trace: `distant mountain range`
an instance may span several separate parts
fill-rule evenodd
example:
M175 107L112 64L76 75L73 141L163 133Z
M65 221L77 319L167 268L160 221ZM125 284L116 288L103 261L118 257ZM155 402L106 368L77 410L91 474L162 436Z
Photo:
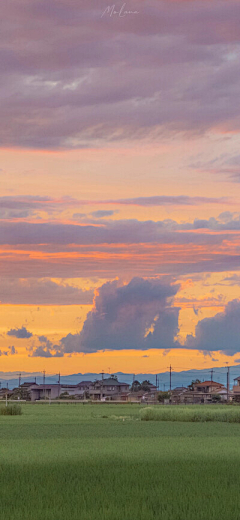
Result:
M211 370L213 371L212 376L214 381L219 382L226 385L227 377L227 367L212 368L199 370L195 369L185 371L177 372L172 371L172 388L179 386L188 386L193 380L198 379L202 381L211 379ZM157 374L141 373L135 375L121 372L114 373L118 378L119 381L131 384L134 378L139 381L147 380L156 385L156 376L159 383L159 390L168 390L170 386L170 376L169 372L165 372ZM99 373L78 373L61 376L61 383L70 384L75 384L82 381L87 380L93 381L102 377ZM8 386L11 389L19 385L19 372L0 372L0 382L2 387ZM38 383L43 383L43 374L40 372L21 372L21 383L28 381L36 381ZM230 366L230 387L232 387L235 378L240 376L240 365ZM46 384L58 383L58 375L46 375ZM104 378L108 378L110 374L104 374Z

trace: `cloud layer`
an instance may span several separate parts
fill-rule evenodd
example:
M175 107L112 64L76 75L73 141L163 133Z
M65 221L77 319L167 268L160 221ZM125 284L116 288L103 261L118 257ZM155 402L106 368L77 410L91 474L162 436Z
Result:
M94 294L94 290L83 290L69 285L61 281L58 283L49 279L32 279L4 278L0 278L0 304L10 304L43 305L69 305L92 304Z
M223 212L218 218L196 219L192 222L178 222L172 219L157 221L140 221L136 219L115 220L102 218L89 222L76 223L48 222L38 223L0 220L0 268L3 277L28 279L30 273L32 278L69 278L94 276L111 279L119 275L132 277L134 273L139 276L156 276L162 274L180 275L201 272L235 271L240 269L239 239L240 225L239 213ZM58 293L60 301L66 301L70 298L79 303L89 301L93 294L82 293L75 288L45 280L36 283L36 293L42 288L42 301L47 302L47 291L54 301ZM7 301L4 279L0 288L0 300ZM27 287L27 282L17 282L16 291L17 300L18 285L25 285L25 291L31 293L31 289ZM10 282L9 289L13 297L13 287Z
M180 132L198 134L212 129L239 130L240 121L236 111L240 82L240 75L238 70L240 29L240 6L237 0L220 0L187 2L183 1L151 0L141 3L131 0L128 9L139 10L139 15L111 19L107 16L101 16L107 4L104 0L94 2L62 0L60 4L55 2L50 6L46 0L37 1L25 0L23 10L17 0L2 0L1 9L5 22L1 32L1 120L0 139L2 146L18 146L36 148L71 148L95 145L99 146L107 141L131 140L145 138L158 139L164 133Z

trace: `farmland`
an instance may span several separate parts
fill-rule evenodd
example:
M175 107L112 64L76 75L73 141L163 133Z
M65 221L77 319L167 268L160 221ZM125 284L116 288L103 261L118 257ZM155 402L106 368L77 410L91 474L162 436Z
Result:
M223 422L199 422L141 421L140 405L57 405L23 404L23 416L0 416L1 465L0 470L1 488L1 513L4 520L120 520L193 520L238 519L240 506L239 490L240 472L240 424Z

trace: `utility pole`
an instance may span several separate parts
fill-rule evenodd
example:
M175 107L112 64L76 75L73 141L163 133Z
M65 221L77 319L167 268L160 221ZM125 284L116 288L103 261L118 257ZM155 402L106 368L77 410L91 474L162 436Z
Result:
M158 377L156 373L156 390L158 386Z
M210 372L211 374L211 383L213 380L213 373L215 372L212 368Z
M60 384L60 378L61 376L59 371L58 378L58 384Z
M170 368L170 374L169 372L170 378L170 393L171 391L172 383L171 385L172 381L172 369L171 364L169 368Z
M229 400L229 366L227 369L227 403Z
M44 399L46 399L45 383L45 375L46 371L44 369L43 372L43 385L44 389L43 387L44 393Z
M102 370L101 375L102 376L101 387L100 399L102 400L103 396L103 386L104 374L104 370Z
M19 373L19 388L21 384L21 373Z

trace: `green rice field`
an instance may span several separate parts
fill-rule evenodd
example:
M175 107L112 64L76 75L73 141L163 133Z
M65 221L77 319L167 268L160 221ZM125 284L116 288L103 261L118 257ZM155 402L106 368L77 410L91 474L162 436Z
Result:
M142 420L142 407L138 405L42 404L22 404L23 415L14 416L0 415L0 447L1 453L0 476L0 510L2 520L198 520L237 520L240 516L240 424L214 421L201 422ZM193 409L214 411L221 408L222 413L231 406L211 407L202 405Z

